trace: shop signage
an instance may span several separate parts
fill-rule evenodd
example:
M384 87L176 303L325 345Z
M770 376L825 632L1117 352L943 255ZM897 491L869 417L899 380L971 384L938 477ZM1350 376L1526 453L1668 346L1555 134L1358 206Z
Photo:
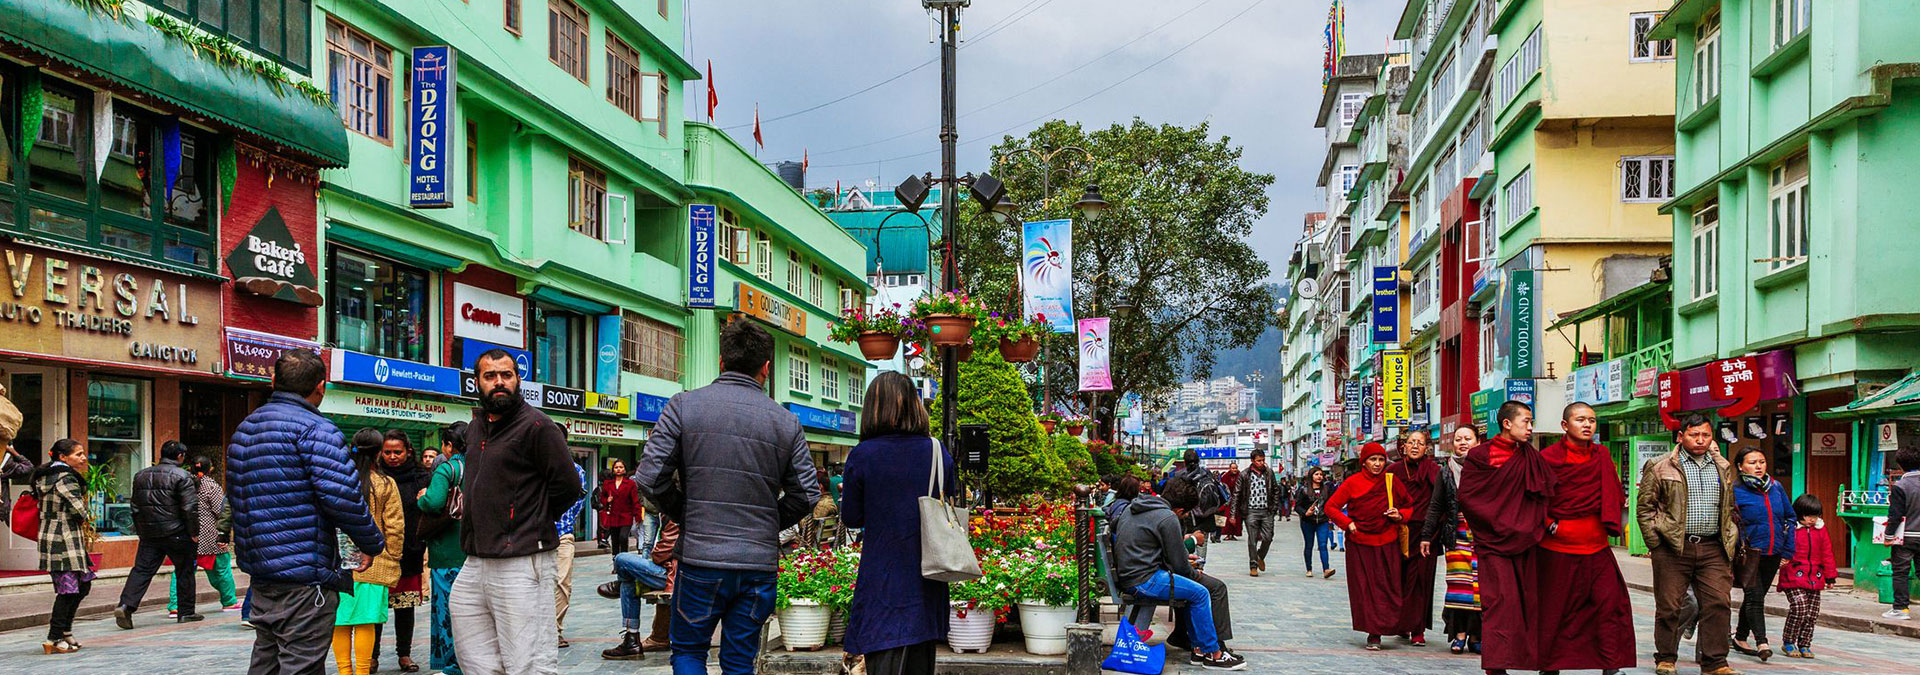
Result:
M1367 381L1362 388L1362 396L1360 410L1360 432L1362 436L1371 437L1374 432L1378 418L1378 389L1376 381Z
M453 283L453 332L455 336L469 337L506 346L518 348L525 346L524 329L524 301L518 297L461 283Z
M1898 450L1899 438L1899 426L1897 422L1882 422L1877 425L1877 450L1881 452L1892 452Z
M553 385L541 384L536 388L537 394L538 406L545 409L577 412L585 410L585 392L581 390Z
M625 418L632 416L633 408L631 399L623 396L616 396L586 391L584 408L588 412L607 414Z
M455 50L445 45L413 47L411 57L412 103L411 112L409 205L414 208L447 208L452 205L447 166L452 147L451 136L455 73Z
M1846 433L1817 432L1811 434L1811 449L1810 454L1814 456L1846 456L1848 440Z
M842 410L824 410L789 402L786 407L797 416L803 427L821 429L849 434L857 433L856 418L854 412Z
M318 289L318 281L301 243L294 238L276 207L268 207L264 214L226 257L226 263L236 288L249 293L310 306L319 306L323 301Z
M623 319L619 313L600 315L597 319L597 340L594 390L611 395L619 390L621 347L623 335Z
M227 371L229 375L249 379L272 380L273 366L281 354L291 349L305 349L318 354L323 353L323 347L319 343L282 336L228 327L225 331Z
M1398 330L1399 318L1398 295L1398 266L1375 266L1373 270L1372 303L1371 313L1372 343L1381 345L1394 344L1399 341Z
M1750 359L1742 357L1711 362L1708 367L1709 380L1713 387L1713 397L1733 401L1718 411L1719 416L1734 417L1749 411L1759 402L1760 390L1754 365Z
M1520 402L1531 407L1534 403L1536 391L1536 383L1530 379L1507 379L1505 383L1506 400Z
M688 275L687 307L714 308L717 300L716 264L717 252L717 207L709 204L693 204L689 208L690 253Z
M1759 402L1788 398L1797 394L1794 359L1791 350L1777 350L1717 361L1683 371L1661 373L1657 380L1662 403L1661 411L1669 415L1682 411L1716 410L1721 417L1732 417L1749 411Z
M1490 429L1498 406L1504 401L1495 401L1493 397L1502 392L1494 389L1484 389L1475 392L1470 399L1471 411L1478 419L1478 424L1488 426Z
M595 438L632 441L645 441L645 430L637 425L615 421L580 419L564 417L556 417L552 419L564 427L568 436L579 436Z
M632 396L632 416L636 421L652 423L657 422L670 398L642 393L637 393Z
M1322 423L1322 427L1319 431L1322 437L1322 441L1327 445L1337 445L1342 440L1341 425L1343 402L1335 401L1325 407Z
M476 362L480 354L492 349L500 349L508 353L513 359L520 378L526 380L532 378L531 367L532 355L530 351L470 338L459 338L456 343L459 355L460 368L465 371L474 371Z
M1633 397L1651 396L1657 392L1658 368L1648 367L1639 370L1635 375Z
M1612 403L1627 400L1624 378L1624 363L1620 358L1576 369L1567 379L1567 402L1582 402L1594 405Z
M1410 414L1409 425L1422 427L1427 426L1431 424L1426 391L1426 387L1411 387L1409 391L1410 405Z
M1381 397L1382 419L1384 425L1407 425L1412 423L1411 393L1409 385L1409 355L1404 351L1395 350L1381 353L1382 374L1381 385L1382 393Z
M218 283L161 273L104 259L61 253L8 242L0 245L0 255L4 255L7 290L0 293L0 351L123 364L149 369L202 373L221 373L222 334Z
M331 377L332 381L456 396L462 395L461 370L337 349L332 350Z
M472 419L471 407L460 403L410 399L404 397L374 393L335 391L329 393L322 401L319 408L322 413L337 415L397 419L439 424L449 424Z
M1671 451L1673 447L1669 444L1661 441L1637 440L1633 442L1634 455L1636 459L1636 466L1644 467L1649 462Z
M1517 377L1530 378L1535 374L1536 357L1534 336L1536 313L1534 272L1529 270L1516 270L1509 272L1511 291L1509 295L1508 317L1511 333L1507 352L1509 357L1509 373Z
M754 288L745 282L736 282L736 311L748 315L789 333L804 337L807 332L807 315L805 311L776 298L770 293Z

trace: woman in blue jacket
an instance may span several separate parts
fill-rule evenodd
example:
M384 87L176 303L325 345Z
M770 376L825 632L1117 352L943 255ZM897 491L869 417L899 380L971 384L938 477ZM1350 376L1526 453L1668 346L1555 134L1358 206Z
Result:
M1744 589L1736 631L1730 644L1734 650L1766 660L1772 656L1765 625L1765 597L1783 560L1794 556L1796 523L1792 502L1785 487L1769 476L1767 452L1758 448L1748 448L1736 453L1735 464L1741 476L1733 489L1740 532L1741 563L1735 573L1735 581ZM1756 641L1751 647L1745 643L1749 635Z

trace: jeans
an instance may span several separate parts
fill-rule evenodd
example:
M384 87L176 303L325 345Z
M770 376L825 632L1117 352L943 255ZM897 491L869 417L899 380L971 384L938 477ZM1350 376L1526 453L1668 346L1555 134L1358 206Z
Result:
M770 571L727 570L697 567L683 562L678 567L670 632L673 675L705 675L707 655L716 623L722 626L719 661L723 675L741 675L753 673L762 627L774 607L776 574Z
M239 601L236 594L234 577L231 570L232 552L216 554L212 568L205 571L208 581L219 593L221 607L230 607ZM169 594L168 611L176 610L179 587L177 578L169 586Z
M461 568L430 568L429 573L431 588L431 613L429 630L431 641L429 667L449 675L462 675L454 650L450 623L449 602L453 586Z
M637 632L640 628L640 615L642 603L639 596L643 592L635 586L644 586L648 589L657 590L667 588L666 570L640 554L628 552L616 555L613 559L616 576L621 583L620 588L621 613L624 629Z
M323 672L331 647L333 631L339 602L339 593L316 586L307 586L255 583L250 587L256 601L249 617L256 631L248 671L249 675L303 675Z
M506 558L469 557L453 583L449 611L456 656L464 672L476 675L558 674L558 650L555 638L555 552L547 551L530 555Z
M139 607L153 577L165 560L171 560L174 567L174 580L184 601L180 608L182 616L195 614L195 585L196 543L190 538L155 539L141 538L138 544L134 564L129 574L118 604L130 613Z
M1313 571L1312 557L1317 542L1322 570L1331 570L1329 551L1329 545L1334 535L1334 529L1330 521L1325 521L1315 524L1310 519L1303 517L1299 524L1303 535L1303 558L1307 572Z
M1893 609L1908 609L1910 602L1910 579L1915 571L1915 559L1920 556L1920 540L1908 538L1902 544L1891 547L1891 553Z
M1193 580L1173 575L1164 569L1156 572L1145 582L1133 588L1131 592L1134 596L1186 601L1187 607L1175 609L1182 624L1188 628L1192 639L1191 646L1200 653L1211 654L1221 651L1219 641L1212 615L1211 595L1206 587Z

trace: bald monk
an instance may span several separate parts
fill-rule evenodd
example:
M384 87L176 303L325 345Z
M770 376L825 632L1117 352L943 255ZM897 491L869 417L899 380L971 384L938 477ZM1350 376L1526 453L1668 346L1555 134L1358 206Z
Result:
M1537 632L1539 656L1546 673L1576 669L1616 673L1635 664L1636 647L1628 592L1607 537L1623 535L1624 490L1608 449L1594 442L1598 419L1590 405L1576 401L1563 409L1563 439L1541 453L1555 475L1554 490L1548 509L1548 533L1539 553L1541 587L1555 590L1544 597Z
M1542 670L1536 635L1544 598L1539 576L1540 543L1547 537L1550 503L1554 493L1554 474L1547 460L1528 443L1532 433L1532 411L1526 404L1507 400L1497 413L1498 431L1491 440L1472 448L1464 459L1458 487L1458 500L1475 539L1482 603L1482 667L1491 675L1504 675L1508 669Z

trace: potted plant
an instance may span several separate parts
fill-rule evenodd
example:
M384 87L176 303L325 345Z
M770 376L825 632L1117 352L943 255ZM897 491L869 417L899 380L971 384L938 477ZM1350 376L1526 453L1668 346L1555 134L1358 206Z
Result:
M991 646L998 616L1008 603L1008 579L1005 565L997 554L988 553L980 559L983 576L970 581L949 585L951 607L950 626L948 638L950 649L956 653L976 652L985 653Z
M1049 434L1053 433L1056 426L1061 423L1063 416L1058 413L1052 412L1049 412L1038 415L1038 420L1044 431Z
M929 337L936 347L955 347L966 344L978 319L986 314L984 305L964 294L950 291L944 294L923 296L914 302L908 315L925 323Z
M1067 650L1066 626L1075 619L1077 591L1074 581L1074 565L1065 553L1068 549L1055 548L1042 551L1023 551L1009 556L1008 567L1018 599L1017 604L1026 651L1038 655L1064 654Z
M871 361L891 359L897 353L901 339L912 333L904 317L895 309L882 309L870 312L861 308L850 308L843 313L842 321L832 327L829 334L830 339L844 343L857 343L864 357Z
M1090 421L1088 417L1081 416L1066 417L1062 422L1066 429L1066 432L1070 435L1078 435L1082 433Z
M776 576L776 607L782 641L789 651L818 648L824 645L828 634L832 608L827 603L838 591L838 580L832 569L833 556L830 552L812 551L788 556L781 559Z
M990 316L990 332L993 338L990 342L996 343L1004 360L1010 363L1023 363L1035 361L1044 340L1053 333L1051 325L1046 322L1044 315L1037 314L1030 318L1009 321L1004 317Z

